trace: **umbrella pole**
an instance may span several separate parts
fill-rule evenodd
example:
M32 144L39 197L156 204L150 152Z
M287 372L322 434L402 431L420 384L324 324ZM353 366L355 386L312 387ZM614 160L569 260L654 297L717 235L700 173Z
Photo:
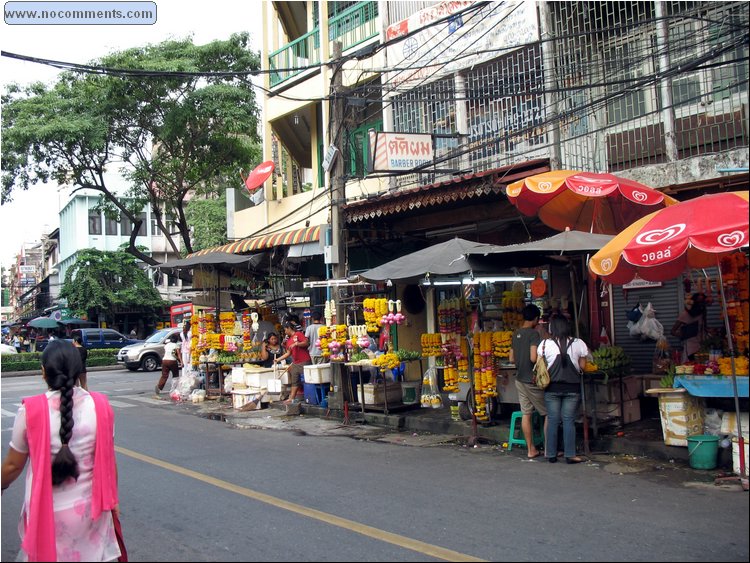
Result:
M588 416L586 402L585 384L583 376L580 377L581 398L583 422L584 444L584 452L586 455L590 455L589 429ZM571 264L570 273L571 289L573 300L575 331L576 338L580 338L579 334L578 319L578 311L576 295L575 275Z
M740 464L740 479L747 479L747 475L744 445L744 441L741 424L741 413L739 403L739 398L736 376L733 342L730 325L721 269L720 259L717 256L718 275L723 314L725 325L731 362L731 373L736 416L737 422L737 430Z

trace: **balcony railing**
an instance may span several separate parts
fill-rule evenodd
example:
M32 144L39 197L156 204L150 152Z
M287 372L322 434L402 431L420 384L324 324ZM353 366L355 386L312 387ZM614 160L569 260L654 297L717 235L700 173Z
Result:
M310 31L269 55L270 85L274 87L304 72L307 67L320 63L320 29L316 27ZM329 18L329 42L341 41L343 52L378 35L377 23L378 9L376 1L366 1L357 4Z
M270 85L273 87L303 72L308 66L320 63L319 31L317 27L269 55Z
M378 8L378 3L374 1L366 1L354 5L329 19L329 41L341 41L343 51L367 41L378 34L377 24Z

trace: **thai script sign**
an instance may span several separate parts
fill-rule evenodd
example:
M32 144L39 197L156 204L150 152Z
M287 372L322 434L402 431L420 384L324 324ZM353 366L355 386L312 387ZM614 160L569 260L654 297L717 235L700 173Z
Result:
M387 74L387 83L391 86L415 86L494 59L504 50L539 40L535 2L491 2L473 11L463 12L468 8L482 3L470 1L445 1L415 13L406 19L391 25L385 30L387 41L412 33L408 38L394 43L387 48L388 66L395 69ZM446 22L434 24L437 20L454 15Z
M432 136L428 134L394 133L386 133L369 130L369 144L371 172L386 171L409 171L419 166L431 163L434 159Z

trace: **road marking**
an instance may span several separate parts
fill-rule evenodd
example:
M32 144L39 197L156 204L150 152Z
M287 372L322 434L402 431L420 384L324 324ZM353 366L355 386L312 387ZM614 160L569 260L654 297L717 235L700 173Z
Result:
M169 404L162 400L156 399L139 395L121 395L123 396L118 396L118 398L138 401L150 404L162 405Z
M16 413L8 411L9 410L4 409L0 409L2 416L6 416L7 417L11 416L15 417L15 415Z
M449 561L486 561L479 558L423 542L376 528L291 502L240 486L145 455L119 446L115 446L116 452L155 466L165 469L258 501L285 510L354 532L368 537L433 557Z
M135 407L136 405L115 400L109 398L109 402L111 406L121 408L126 408Z

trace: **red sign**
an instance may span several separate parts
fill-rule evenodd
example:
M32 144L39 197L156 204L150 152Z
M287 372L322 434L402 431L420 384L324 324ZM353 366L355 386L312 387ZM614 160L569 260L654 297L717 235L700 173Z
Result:
M245 180L245 185L248 191L251 193L265 182L270 176L274 169L274 165L273 161L266 161L257 166L248 176Z

